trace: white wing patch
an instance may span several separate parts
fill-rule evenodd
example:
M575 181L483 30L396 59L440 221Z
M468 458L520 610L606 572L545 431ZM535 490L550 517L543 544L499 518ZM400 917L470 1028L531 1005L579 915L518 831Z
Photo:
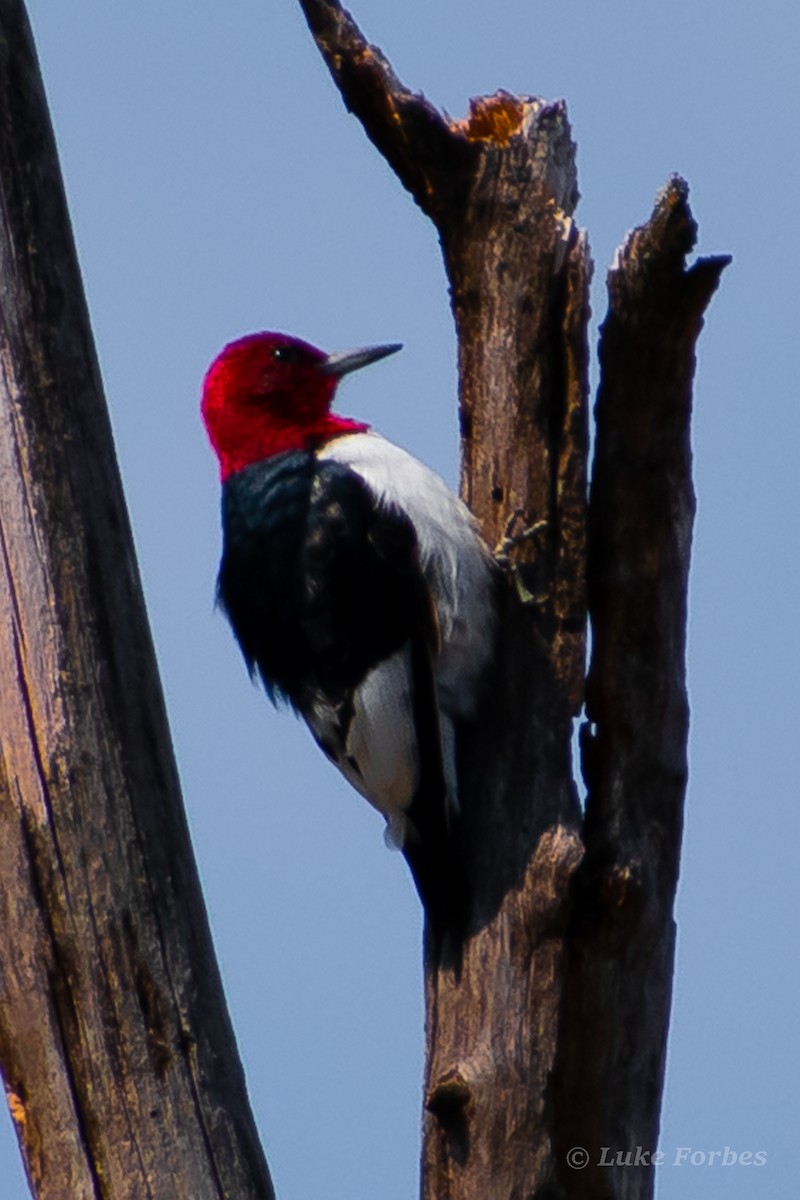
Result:
M442 647L434 668L441 712L465 718L474 714L477 682L492 653L495 609L492 600L491 559L468 509L435 473L404 450L371 431L336 438L319 451L319 459L337 461L362 476L380 505L393 506L407 513L416 529L422 569L436 605Z

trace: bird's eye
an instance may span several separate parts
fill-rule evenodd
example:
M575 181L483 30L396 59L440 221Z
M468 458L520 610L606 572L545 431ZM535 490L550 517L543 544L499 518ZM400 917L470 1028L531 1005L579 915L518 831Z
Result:
M274 361L284 363L295 363L298 359L298 355L295 347L285 346L273 348L272 356Z

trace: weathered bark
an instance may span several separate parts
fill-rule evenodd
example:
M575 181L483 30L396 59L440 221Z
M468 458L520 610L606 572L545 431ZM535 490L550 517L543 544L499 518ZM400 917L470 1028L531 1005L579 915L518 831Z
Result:
M46 107L24 8L17 0L0 0L0 494L0 1063L32 1189L41 1200L142 1197L272 1197L271 1185L254 1127L215 961L187 831L133 550Z
M694 342L725 259L707 260L686 273L683 258L694 243L683 183L672 181L648 225L630 239L611 278L612 306L604 331L592 505L586 499L586 404L589 256L571 216L577 199L574 153L563 105L502 93L473 102L466 121L450 121L402 85L336 0L300 0L313 34L345 101L440 233L459 339L462 493L508 571L497 663L478 722L461 741L460 764L464 857L474 908L460 960L426 963L427 1038L422 1193L426 1200L510 1200L524 1197L651 1196L652 1170L601 1171L596 1165L602 1145L654 1148L658 1127L672 960L672 916L685 782L686 706L684 679L685 602L691 518L688 436ZM582 820L573 785L569 735L583 701L588 515L593 653L583 745L588 799ZM585 1147L591 1165L585 1172L565 1156L572 1147Z

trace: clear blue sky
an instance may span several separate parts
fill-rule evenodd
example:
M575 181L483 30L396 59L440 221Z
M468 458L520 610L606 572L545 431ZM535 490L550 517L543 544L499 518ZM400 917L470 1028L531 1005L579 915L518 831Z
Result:
M280 1200L406 1200L416 1194L422 1044L420 917L403 861L383 848L380 820L326 766L303 730L250 687L228 630L211 603L219 545L216 469L197 418L198 387L207 364L226 339L270 326L297 333L329 349L399 339L406 351L344 386L339 403L425 459L452 482L456 477L454 337L435 234L341 104L292 0L110 4L103 0L30 0L143 574L197 855L250 1091ZM800 7L796 0L563 0L558 6L529 0L353 0L355 15L407 84L459 116L471 95L502 88L567 99L579 151L581 224L588 228L596 260L595 324L604 311L604 271L625 230L646 217L659 185L675 169L690 180L702 251L735 254L701 338L694 439L699 503L691 593L692 769L678 910L678 961L661 1145L670 1165L677 1149L767 1151L766 1167L666 1165L659 1170L659 1200L761 1200L795 1194L798 1103L797 829L799 412L797 353ZM27 1194L6 1119L0 1127L0 1200L20 1200Z

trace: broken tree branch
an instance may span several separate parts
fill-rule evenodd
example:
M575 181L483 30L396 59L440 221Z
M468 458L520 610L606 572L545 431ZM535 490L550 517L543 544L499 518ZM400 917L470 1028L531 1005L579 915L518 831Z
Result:
M598 1167L601 1148L656 1150L670 1006L675 934L673 904L677 884L687 770L688 710L685 677L686 608L694 503L691 469L690 425L695 348L705 310L730 259L724 255L685 265L697 237L684 180L673 176L659 197L649 222L629 235L608 275L609 308L600 340L601 379L596 406L597 430L589 512L589 601L593 635L592 659L587 681L587 720L581 731L582 762L587 794L584 828L585 855L576 876L557 1075L559 1160L567 1197L646 1197L652 1193L652 1167L647 1160L633 1166ZM574 1145L588 1149L590 1164L581 1172L569 1171L566 1155Z

